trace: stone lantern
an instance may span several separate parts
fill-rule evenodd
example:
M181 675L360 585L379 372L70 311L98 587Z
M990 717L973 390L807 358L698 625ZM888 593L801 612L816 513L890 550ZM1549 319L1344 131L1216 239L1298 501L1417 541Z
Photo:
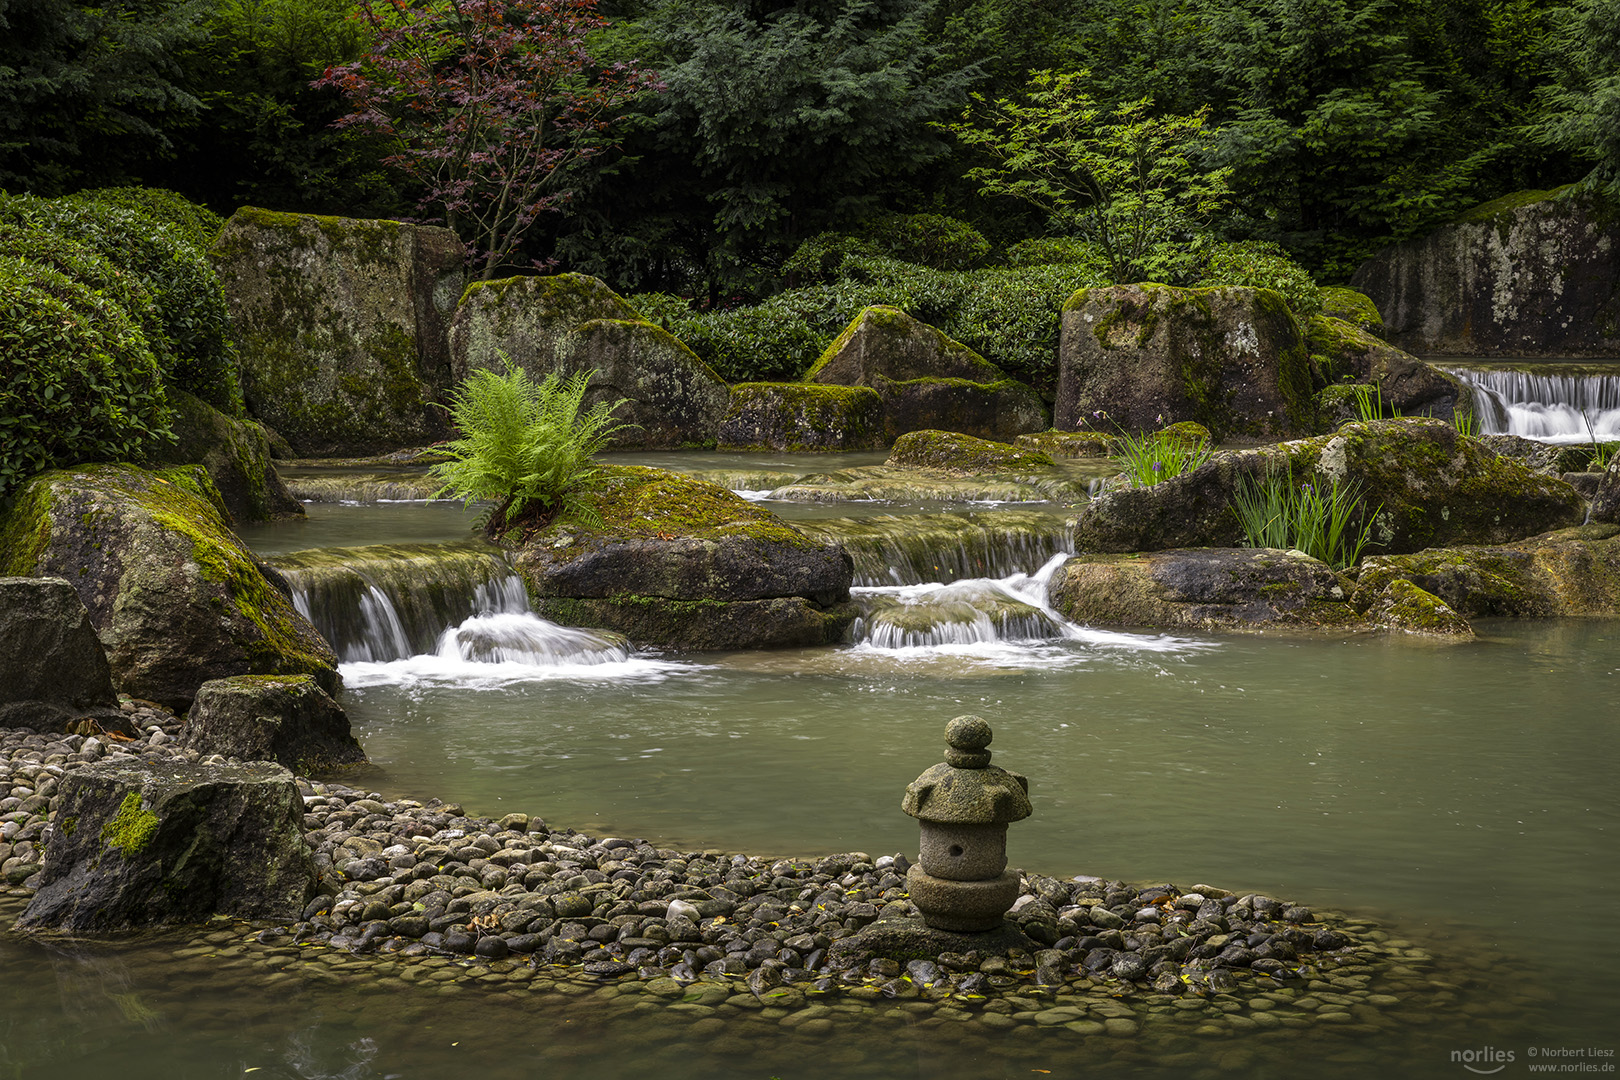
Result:
M1020 891L1019 875L1006 871L1006 825L1031 815L1026 777L991 765L992 729L984 719L972 715L955 718L946 726L947 761L932 766L907 787L902 809L921 822L919 862L907 874L907 889L927 926L956 933L997 930Z

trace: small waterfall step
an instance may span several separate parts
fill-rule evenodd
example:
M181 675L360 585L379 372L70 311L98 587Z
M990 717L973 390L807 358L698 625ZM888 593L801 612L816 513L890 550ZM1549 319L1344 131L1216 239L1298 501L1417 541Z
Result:
M985 510L794 521L795 526L808 533L841 541L853 559L856 586L910 585L934 582L948 583L964 579L999 579L1031 571L1072 548L1073 528L1066 517L1052 512L992 509Z
M1436 365L1472 388L1483 434L1510 434L1546 442L1584 442L1620 440L1620 366L1582 363L1536 363L1532 364Z
M496 548L478 541L444 544L408 544L316 549L272 557L266 560L292 587L294 606L316 626L344 662L394 660L437 650L442 633L474 616L528 614L529 604L523 583Z

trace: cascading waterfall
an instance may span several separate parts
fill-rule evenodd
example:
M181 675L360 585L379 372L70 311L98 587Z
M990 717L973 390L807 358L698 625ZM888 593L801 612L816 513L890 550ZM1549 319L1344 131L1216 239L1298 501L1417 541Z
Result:
M623 662L630 658L624 638L610 633L562 627L532 614L523 582L497 552L484 545L465 543L437 545L380 545L299 552L267 560L291 585L294 605L326 637L344 664L378 664L431 654L440 660L472 664L517 664L538 667Z
M854 562L855 584L861 587L953 582L968 579L999 579L1030 570L1072 549L1073 528L1064 517L1037 511L995 510L905 515L881 515L857 519L829 519L794 523L806 532L841 541Z
M1534 371L1517 368L1444 366L1440 369L1472 387L1482 432L1489 434L1510 434L1545 442L1569 443L1620 439L1620 371L1596 369L1586 364L1559 372L1550 365L1538 365Z

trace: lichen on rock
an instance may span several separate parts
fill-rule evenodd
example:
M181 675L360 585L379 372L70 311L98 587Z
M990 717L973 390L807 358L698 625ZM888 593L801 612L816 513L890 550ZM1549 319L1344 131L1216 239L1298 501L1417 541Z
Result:
M755 382L732 385L728 410L717 431L718 446L739 449L768 449L792 452L831 452L876 449L884 445L883 403L877 392L867 387L806 383L775 383Z

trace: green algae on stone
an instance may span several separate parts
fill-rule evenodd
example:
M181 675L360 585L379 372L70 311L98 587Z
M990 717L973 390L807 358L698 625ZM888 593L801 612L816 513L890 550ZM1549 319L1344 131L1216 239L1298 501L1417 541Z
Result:
M142 806L142 795L138 792L131 792L124 798L116 815L103 826L99 837L107 846L127 859L135 856L145 849L158 830L159 816Z
M790 452L846 451L876 449L884 445L883 403L876 391L868 387L812 383L777 383L755 382L732 385L728 410L719 427L716 442L724 448L780 450Z
M1370 298L1357 290L1343 287L1323 287L1321 291L1323 302L1321 315L1348 323L1367 333L1381 337L1384 329L1383 320L1376 306Z

